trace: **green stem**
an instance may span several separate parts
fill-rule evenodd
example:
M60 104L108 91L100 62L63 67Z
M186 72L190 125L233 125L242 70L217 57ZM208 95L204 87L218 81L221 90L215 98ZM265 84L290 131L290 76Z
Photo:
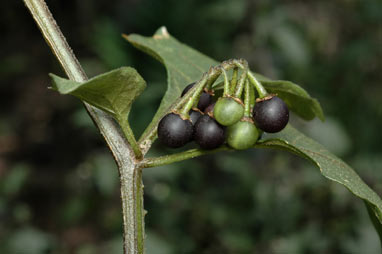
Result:
M236 98L240 98L241 97L245 82L247 78L248 67L248 63L246 61L242 60L243 62L243 68L242 73L239 80L236 88L235 95Z
M221 73L223 74L224 82L224 89L223 96L226 97L230 95L230 84L227 73L224 69L225 68L221 68Z
M210 91L214 83L218 78L220 76L220 72L218 72L216 67L211 67L208 72L207 74L209 78L208 79L207 83L205 87L208 91Z
M218 148L213 150L191 149L186 151L174 154L168 155L152 158L147 158L143 160L142 160L141 164L143 168L148 168L161 166L193 158L203 155L205 155L218 152L221 151L225 151L230 150L232 149L227 146L222 146Z
M260 98L263 98L267 96L268 94L264 87L261 84L256 78L253 74L252 72L248 71L247 76L249 80L254 86L258 93Z
M139 147L137 143L133 132L130 126L127 118L123 116L117 116L116 119L120 124L122 131L124 135L134 152L136 159L140 160L141 158L142 160L143 156L142 152Z
M256 101L254 88L253 86L249 84L249 80L247 80L247 81L249 85L250 96L249 101L251 111L255 105L256 102L254 101Z
M189 113L188 113L196 102L197 102L208 80L208 75L206 74L204 74L200 80L192 87L188 93L192 94L192 95L188 100L181 111L180 112L181 116L186 117L184 118L189 118Z
M244 105L244 116L246 117L250 117L251 113L251 101L250 103L251 97L251 92L254 92L250 90L250 85L248 80L246 80L245 85Z
M123 136L118 125L108 114L86 103L84 103L86 109L103 136L114 157L119 169L121 186L122 213L123 217L124 239L124 253L142 254L144 251L144 232L143 209L143 195L141 169L137 164L133 149ZM31 13L42 33L47 43L70 79L79 82L85 82L87 77L73 52L67 43L65 38L55 21L44 0L23 0Z
M235 67L233 70L231 82L230 87L231 87L230 94L233 94L235 90L237 84L238 72L238 67Z
M120 180L121 188L122 210L124 237L124 254L129 254L131 253L144 254L144 219L143 198L142 168L142 167L136 163L135 166L131 167L123 165L120 166ZM133 227L135 231L132 231Z
M216 149L210 150L195 149L191 149L183 152L158 157L150 158L146 158L141 161L140 167L145 168L159 167L162 166L189 159L195 158L201 156L218 152L223 151L233 151L235 150L225 145L224 145ZM259 142L255 144L252 148L274 148L273 146L266 143ZM303 156L297 151L291 151L300 156ZM280 147L281 151L285 148Z
M188 113L191 109L200 96L205 86L208 90L212 86L213 82L223 73L224 77L224 92L229 94L229 83L228 76L226 72L228 70L237 67L238 63L240 63L240 66L247 66L245 60L230 59L221 63L219 66L213 67L206 73L203 74L203 76L187 94L192 94L191 96L183 107L180 113L183 117L188 118ZM247 75L244 75L244 80Z

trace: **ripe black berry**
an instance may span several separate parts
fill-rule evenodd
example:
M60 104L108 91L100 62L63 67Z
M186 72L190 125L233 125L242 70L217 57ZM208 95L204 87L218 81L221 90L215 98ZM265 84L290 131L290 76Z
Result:
M204 111L205 114L213 113L213 110L216 103L215 102L211 104L206 107Z
M193 131L193 126L190 120L185 120L180 117L180 115L173 113L169 113L162 118L158 125L158 137L161 143L169 147L174 148L182 147L192 139Z
M212 96L208 93L204 91L203 91L200 97L197 107L202 111L211 103ZM183 97L195 84L195 82L194 82L185 87L183 91L182 92L181 97Z
M253 110L253 115L254 121L257 127L264 131L269 133L273 133L281 131L287 124L289 120L289 111L284 101L276 96L272 96L274 97L266 98L256 103Z
M199 118L194 127L194 140L201 148L206 149L213 149L218 147L224 143L225 135L225 128L219 124L216 120L207 115L204 115Z
M194 126L195 124L202 114L199 110L192 109L189 111L190 121L191 121Z

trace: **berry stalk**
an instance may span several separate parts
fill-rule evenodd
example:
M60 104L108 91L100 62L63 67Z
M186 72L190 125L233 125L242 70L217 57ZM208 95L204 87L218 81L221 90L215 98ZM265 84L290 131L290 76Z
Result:
M244 117L251 117L251 109L253 106L251 102L252 99L254 102L254 97L253 92L254 94L253 88L251 89L252 85L251 87L250 84L248 80L246 80L245 85L244 105Z
M227 73L223 67L220 68L224 79L224 88L223 97L227 97L231 95L230 90L230 84Z
M244 87L245 82L247 78L248 69L248 65L247 61L243 61L243 68L242 73L239 79L235 92L234 97L239 98L241 97Z
M194 105L198 100L204 88L207 83L208 79L208 77L207 73L205 73L200 80L196 83L194 87L190 89L189 93L193 94L192 95L185 104L180 112L180 114L183 118L188 119L189 119L189 112Z
M180 113L183 118L189 118L188 114L189 110L193 107L198 100L204 88L210 90L213 84L221 74L224 78L224 95L229 97L230 93L230 84L226 70L227 71L233 68L243 68L243 73L240 78L238 82L238 86L240 94L241 95L243 85L245 81L246 75L248 71L248 64L245 60L241 59L240 60L234 59L222 62L219 66L210 68L208 72L204 74L201 80L197 82L190 92L192 96L187 102L182 109Z
M247 74L247 76L250 82L253 84L259 95L259 98L263 98L267 96L268 94L266 90L256 78L253 74L252 72L248 71Z
M230 92L230 94L234 93L237 83L238 79L238 67L235 67L233 70L231 82L230 87L231 87Z

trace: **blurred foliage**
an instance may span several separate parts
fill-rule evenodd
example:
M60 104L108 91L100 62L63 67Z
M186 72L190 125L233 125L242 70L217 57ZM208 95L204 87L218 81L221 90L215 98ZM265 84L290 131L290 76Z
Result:
M293 124L346 160L378 194L382 195L382 134L382 86L382 2L378 0L286 1L170 0L48 1L49 6L90 77L123 65L134 66L147 81L148 87L134 105L130 117L135 133L140 134L153 116L164 92L166 80L165 70L160 64L133 48L121 38L121 33L137 33L150 36L160 25L165 25L171 34L193 47L217 59L244 57L249 61L252 69L274 78L291 80L301 85L321 102L328 119L325 123L300 121L292 116ZM48 72L64 75L21 1L7 1L0 11L0 27L4 35L1 42L0 63L0 253L74 253L79 254L102 253L121 253L122 232L117 170L111 156L79 101L67 96L60 96L48 90ZM380 253L379 242L363 204L342 187L325 180L310 163L285 152L249 150L241 152L218 154L158 168L148 169L144 172L147 239L147 250L149 254L175 253ZM155 145L152 154L159 153L161 147Z

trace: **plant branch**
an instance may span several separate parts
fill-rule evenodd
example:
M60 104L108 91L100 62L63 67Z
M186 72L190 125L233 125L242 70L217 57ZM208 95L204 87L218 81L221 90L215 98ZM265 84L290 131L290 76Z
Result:
M191 149L186 151L174 154L168 155L152 158L147 158L143 160L142 160L141 164L142 168L148 168L161 166L193 158L222 151L224 151L233 150L227 146L222 146L218 148L213 150L193 149Z
M119 127L111 117L103 111L84 103L86 109L108 145L118 166L120 175L122 207L124 226L124 253L143 253L144 228L143 223L143 190L141 168L137 166L137 162L134 155L134 152L121 132ZM44 0L23 0L31 13L43 35L46 41L59 61L61 65L70 79L79 82L85 82L87 77L78 61L56 23Z

